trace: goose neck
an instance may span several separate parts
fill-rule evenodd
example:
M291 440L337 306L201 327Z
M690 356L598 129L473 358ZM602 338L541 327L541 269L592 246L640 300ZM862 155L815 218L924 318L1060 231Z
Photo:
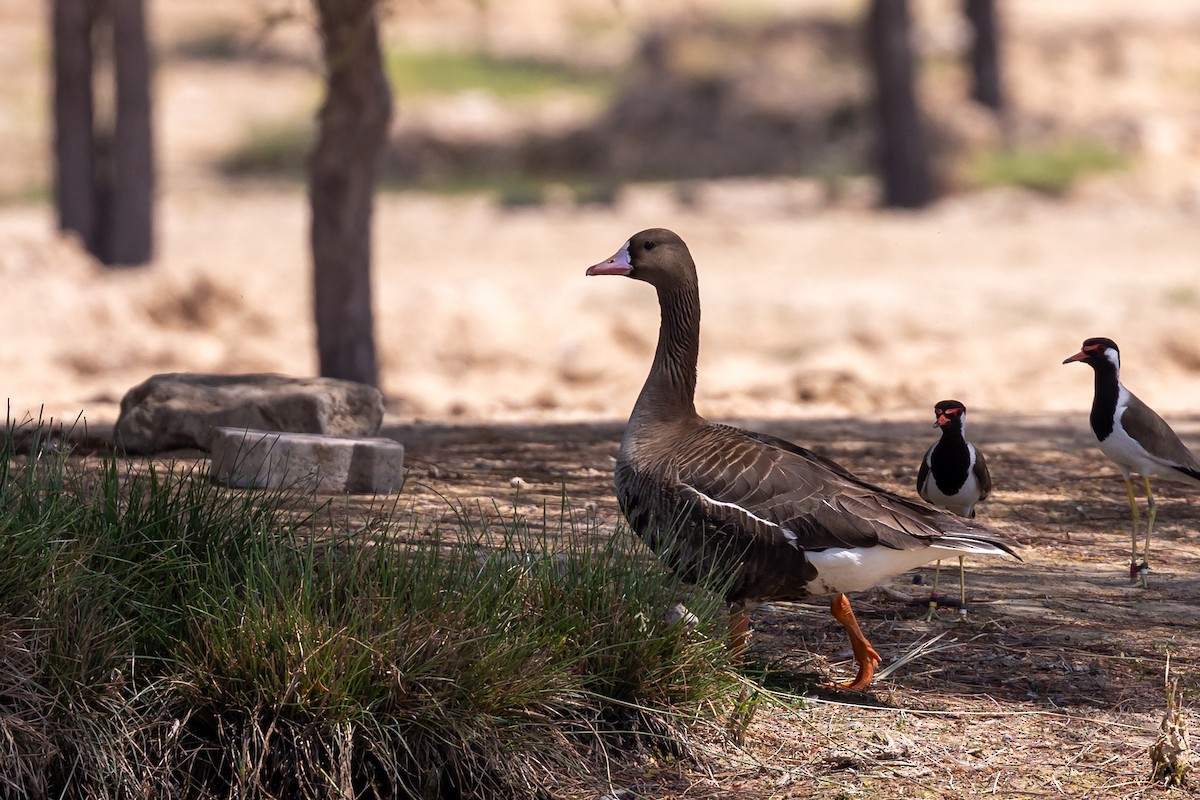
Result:
M700 314L698 289L694 285L688 286L659 287L658 291L661 313L660 329L657 346L651 369L634 409L634 422L649 418L674 420L695 417L694 397L699 347Z

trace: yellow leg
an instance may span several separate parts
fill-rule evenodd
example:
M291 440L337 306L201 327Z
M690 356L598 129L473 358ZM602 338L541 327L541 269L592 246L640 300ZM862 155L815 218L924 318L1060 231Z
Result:
M1151 535L1156 516L1156 504L1153 496L1149 477L1143 476L1148 508L1148 517L1146 527L1144 548L1139 573L1140 581L1143 588L1147 587L1147 580L1149 569L1149 554Z
M940 571L940 559L935 564L935 573L930 598L928 604L928 611L925 617L926 621L931 621L935 618L938 605L938 601L939 597L937 593Z
M965 621L967 614L967 606L965 596L965 578L964 557L959 555L960 589L960 602L958 612L959 621Z
M1125 482L1130 507L1132 526L1131 537L1132 545L1131 550L1130 583L1138 583L1138 566L1137 561L1139 518L1139 512L1134 494L1133 485L1126 475Z

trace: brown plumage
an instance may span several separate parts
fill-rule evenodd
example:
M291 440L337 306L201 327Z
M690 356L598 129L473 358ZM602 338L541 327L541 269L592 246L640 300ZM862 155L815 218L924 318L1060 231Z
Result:
M685 578L695 581L715 568L733 573L725 596L737 612L734 625L735 647L744 647L744 604L754 601L834 594L832 612L847 630L859 667L858 676L843 686L859 690L869 684L879 657L859 629L843 592L867 589L891 576L944 556L969 553L1014 555L1009 545L981 526L889 492L860 479L830 459L776 437L709 422L695 412L694 395L699 347L700 305L695 267L685 243L670 230L652 229L637 234L612 257L587 269L587 275L623 275L650 283L657 289L661 312L659 339L651 369L630 417L617 460L615 479L618 501L633 530L659 553L670 538L677 543L665 554Z

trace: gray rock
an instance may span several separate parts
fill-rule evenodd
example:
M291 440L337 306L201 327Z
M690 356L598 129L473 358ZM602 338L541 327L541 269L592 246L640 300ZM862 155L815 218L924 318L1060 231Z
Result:
M210 449L211 429L221 426L260 430L350 436L374 436L379 430L383 415L382 393L372 387L349 381L326 378L305 378L271 374L230 375L174 373L155 375L127 392L122 400L120 414L114 430L114 442L128 453L151 453L184 448Z
M384 438L360 438L250 430L242 428L216 427L212 434L212 457L210 475L213 481L238 488L275 488L309 490L325 493L360 493L383 494L399 491L404 480L404 447L399 442Z
M677 603L666 611L663 616L664 621L670 625L682 622L685 629L692 630L696 629L699 625L699 619L681 603Z

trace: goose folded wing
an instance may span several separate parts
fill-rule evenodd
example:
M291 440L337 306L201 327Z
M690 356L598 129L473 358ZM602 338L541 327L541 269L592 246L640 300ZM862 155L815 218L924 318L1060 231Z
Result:
M967 532L972 528L930 507L905 499L860 480L835 463L797 447L779 448L750 435L724 442L719 457L711 453L699 458L687 459L677 475L676 491L680 500L691 504L709 525L739 539L750 536L762 546L815 550L833 547L868 547L880 545L898 549L922 547L942 532Z

